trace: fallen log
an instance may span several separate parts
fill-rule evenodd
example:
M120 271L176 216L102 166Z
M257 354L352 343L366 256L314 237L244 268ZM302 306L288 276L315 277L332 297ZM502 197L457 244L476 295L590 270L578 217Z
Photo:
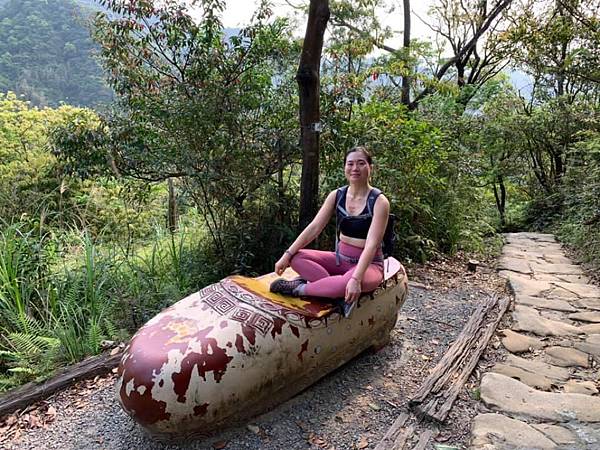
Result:
M414 450L425 450L431 438L437 436L438 431L435 429L427 429L426 431L421 434L419 440L416 445L413 449Z
M41 383L32 382L10 391L0 397L0 418L5 415L28 406L36 402L44 399L56 392L69 386L78 381L94 377L98 375L103 375L109 372L118 365L122 355L122 351L115 354L106 353L88 358L80 362L62 369L52 378Z
M410 415L406 413L402 413L394 422L388 430L382 439L375 448L375 450L389 450L393 448L397 448L398 444L404 445L404 442L397 442L398 438L402 438L402 428Z
M479 339L476 347L472 352L469 360L463 368L460 374L449 388L439 397L435 403L433 403L431 408L427 405L421 409L428 418L441 422L445 420L454 402L458 396L463 386L477 364L481 355L487 346L488 343L494 333L508 306L509 300L505 297L500 303L498 316L487 328L481 339ZM445 398L445 402L438 407L440 398Z
M497 296L490 297L478 307L464 327L454 343L438 363L425 381L409 401L411 407L421 404L427 396L439 392L453 375L465 357L467 351L475 342L483 321L488 313L495 305L497 301Z
M418 392L418 396L413 397L409 403L412 409L419 413L423 417L440 422L445 420L460 391L475 367L509 305L509 300L505 297L499 303L498 315L485 326L484 321L498 302L496 295L473 315L471 319L463 331L467 331L456 341ZM450 379L454 380L448 385ZM446 355L450 355L447 359Z

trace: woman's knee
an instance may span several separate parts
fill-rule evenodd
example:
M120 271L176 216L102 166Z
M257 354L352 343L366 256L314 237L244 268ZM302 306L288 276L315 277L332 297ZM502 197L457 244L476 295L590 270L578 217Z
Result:
M366 271L361 281L361 287L363 292L369 292L375 290L383 280L383 273L380 271L370 266ZM353 273L349 273L347 277L348 281L352 277Z
M302 262L310 259L309 255L306 250L302 249L297 251L293 256L290 261L290 265L292 268L299 263L303 263Z

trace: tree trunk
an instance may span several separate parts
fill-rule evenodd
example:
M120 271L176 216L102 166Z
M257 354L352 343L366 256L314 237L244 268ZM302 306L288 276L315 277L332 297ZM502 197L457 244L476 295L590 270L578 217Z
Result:
M177 204L176 194L172 178L168 178L168 228L171 233L175 233L178 228L178 220L179 216Z
M506 224L506 189L502 175L497 175L496 180L493 184L493 189L497 207L500 217L501 227L504 228Z
M299 86L299 95L301 138L303 158L301 181L300 212L299 224L302 229L309 223L316 214L318 206L319 156L320 111L319 106L320 74L320 64L323 45L323 37L330 15L329 4L328 0L311 0L304 42L296 79Z
M403 38L403 42L404 54L407 61L409 60L410 44L411 29L410 0L403 0L404 25ZM403 75L402 82L401 101L403 105L410 106L410 75ZM412 71L412 68L409 69Z

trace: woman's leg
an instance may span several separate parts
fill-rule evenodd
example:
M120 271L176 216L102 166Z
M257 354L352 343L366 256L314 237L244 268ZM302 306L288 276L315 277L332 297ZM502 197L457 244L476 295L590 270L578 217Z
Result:
M341 298L345 296L346 285L354 273L355 265L352 265L344 274L325 277L305 285L303 289L303 294L309 296L336 298ZM367 292L374 291L383 279L383 270L379 265L371 264L366 270L361 283L362 291Z
M334 252L305 249L297 251L290 263L292 269L298 273L300 277L308 281L313 282L334 275L338 275L347 271L351 266L347 263L342 262L340 266L336 266L336 257Z

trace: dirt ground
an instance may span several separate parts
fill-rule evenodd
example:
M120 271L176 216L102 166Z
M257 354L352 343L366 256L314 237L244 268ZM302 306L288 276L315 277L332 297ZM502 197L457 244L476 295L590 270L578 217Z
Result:
M407 410L408 401L449 347L480 302L495 292L505 296L505 281L496 275L493 261L483 261L474 273L467 270L467 256L460 254L455 257L408 268L411 283L409 296L401 311L389 345L376 353L364 353L279 407L250 421L247 425L227 430L206 440L167 445L151 440L118 406L113 391L114 375L83 382L33 407L0 421L0 448L15 449L212 449L357 449L374 448L397 417ZM484 408L478 399L479 375L497 359L498 337L494 336L475 371L462 390L445 423L438 425L438 435L427 449L463 449L468 443L472 418ZM412 414L406 426L415 425L415 432L406 448L413 448L423 430L433 428L432 424L418 423Z

